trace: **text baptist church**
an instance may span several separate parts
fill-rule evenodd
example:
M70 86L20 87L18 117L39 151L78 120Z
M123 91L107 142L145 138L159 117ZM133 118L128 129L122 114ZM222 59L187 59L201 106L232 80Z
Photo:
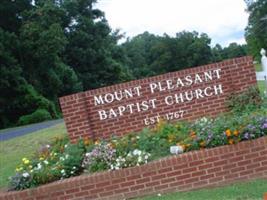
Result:
M217 80L221 78L221 69L213 69L215 70L206 71L202 73L197 73L193 75L187 75L187 76L164 80L164 81L148 83L148 87L151 94L159 92L176 90L183 87L190 87L206 82L211 82ZM114 108L113 107L107 110L102 109L98 110L100 120L103 120L113 118L127 114L131 114L135 112L140 112L145 111L156 108L159 102L156 98L153 98L139 102L138 102L121 105ZM207 86L204 88L199 88L192 90L187 90L187 91L166 96L164 99L164 103L169 106L175 104L183 103L187 101L191 101L194 99L198 99L208 97L214 95L219 95L223 93L223 89L221 84L213 84L215 85ZM112 93L107 93L103 95L94 96L94 104L95 106L107 104L110 104L117 101L125 100L141 96L143 88L140 85L135 87L117 91L115 91Z

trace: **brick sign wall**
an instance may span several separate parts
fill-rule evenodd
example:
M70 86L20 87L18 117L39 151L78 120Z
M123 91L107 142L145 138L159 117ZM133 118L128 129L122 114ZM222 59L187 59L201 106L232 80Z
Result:
M60 104L71 141L81 137L100 138L108 138L112 135L116 135L120 136L133 131L138 131L147 126L153 126L159 119L170 120L192 120L204 116L214 116L226 110L225 103L226 98L234 92L239 92L251 86L256 85L256 76L251 57L242 57L221 62L179 71L124 83L87 91L63 97L60 98Z

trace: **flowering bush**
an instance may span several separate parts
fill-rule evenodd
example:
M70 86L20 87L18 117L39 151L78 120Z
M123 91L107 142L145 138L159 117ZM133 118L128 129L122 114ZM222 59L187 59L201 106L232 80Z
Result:
M104 170L115 170L128 167L138 166L146 163L150 161L170 154L170 152L176 154L199 149L216 147L222 145L230 145L235 144L243 140L253 139L267 135L267 119L266 110L253 113L227 114L218 117L214 119L204 118L199 119L191 123L182 122L168 123L161 121L152 129L145 129L138 134L132 133L120 138L114 137L107 141L98 140L94 141L88 138L84 138L75 144L71 144L66 138L58 138L50 145L42 146L33 159L23 158L20 165L17 166L15 175L10 178L10 190L18 190L33 187L56 180L78 175L85 171L91 173Z
M82 172L82 168L81 163L83 159L83 155L85 151L85 147L81 141L77 144L71 144L65 139L58 139L51 145L44 145L33 159L23 158L21 163L16 169L16 175L10 178L10 190L18 190L36 186L57 180L80 174Z
M218 117L213 120L204 118L200 120L195 121L191 126L191 131L189 137L184 140L178 142L177 145L182 147L185 151L196 150L202 148L209 148L222 145L230 144L235 144L243 140L254 139L262 136L267 135L267 118L265 113L263 114L254 114L248 115L232 116L226 115Z
M101 143L101 144L96 145L91 152L86 153L82 163L82 167L86 168L89 172L93 172L100 171L108 169L112 169L111 167L115 161L116 157L116 150L112 148L112 146L105 143Z
M125 168L129 167L142 165L147 163L150 157L150 153L147 153L143 151L136 149L133 151L131 151L123 156L119 156L115 161L114 164L111 165L111 169L118 169Z
M105 170L115 170L128 167L135 166L139 166L139 165L147 163L150 156L150 154L140 150L136 149L127 153L127 151L121 152L116 150L113 143L100 142L102 143L95 145L95 146L91 151L86 153L83 160L82 167L83 167L89 172L93 172ZM119 144L118 140L117 142L116 140L117 144ZM113 142L115 141L114 139Z

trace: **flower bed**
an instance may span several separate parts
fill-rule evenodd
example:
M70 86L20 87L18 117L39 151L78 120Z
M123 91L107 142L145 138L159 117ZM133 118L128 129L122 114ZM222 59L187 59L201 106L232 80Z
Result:
M202 118L192 123L183 122L169 123L162 121L153 129L145 129L138 134L134 133L130 134L121 138L114 137L108 141L101 140L93 141L87 138L81 139L77 144L72 144L66 139L61 139L57 138L52 144L44 146L37 152L36 157L31 159L23 158L21 163L16 169L16 175L10 178L10 190L20 190L34 187L57 180L67 178L85 173L90 173L107 170L116 170L129 167L139 166L162 157L170 155L170 147L176 146L179 151L175 151L175 153L180 153L207 148L211 148L223 145L232 145L244 140L255 139L267 135L267 121L266 112L262 113L233 115L226 115L213 119Z
M124 169L108 171L75 177L68 179L59 181L35 188L21 191L10 192L4 193L0 193L0 199L17 199L24 200L51 199L55 200L64 199L74 199L115 200L126 199L151 194L163 193L173 191L185 191L205 187L213 187L218 185L222 185L238 181L248 180L256 178L267 178L267 136L252 140L246 141L233 145L226 145L209 149L204 149L197 151L193 151L182 154L176 156L172 156L145 164L146 165L132 167Z

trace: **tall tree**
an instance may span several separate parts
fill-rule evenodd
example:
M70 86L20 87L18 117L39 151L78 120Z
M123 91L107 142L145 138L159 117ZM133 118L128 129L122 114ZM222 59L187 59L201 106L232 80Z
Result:
M32 0L21 0L17 1L13 0L1 0L0 7L0 26L3 30L17 33L19 30L19 29L21 26L23 18L23 12L32 8Z
M134 78L140 78L153 75L155 74L150 68L150 66L153 61L152 54L152 50L155 45L159 42L160 38L154 35L147 32L142 33L144 34L140 34L136 36L131 39L128 38L126 42L121 45L123 50L126 55L127 59L126 58L125 64L130 67L131 74L132 74Z
M247 4L247 11L249 14L248 25L246 28L246 38L248 46L249 53L253 55L254 57L259 59L260 57L260 49L263 48L267 49L267 1L265 0L244 0Z
M67 63L74 69L78 76L82 81L85 90L87 89L99 87L123 81L127 79L127 73L120 62L116 61L113 57L113 48L117 41L116 41L106 20L103 13L99 10L94 8L94 4L97 0L81 0L75 1L69 0L65 0L63 5L72 21L67 28L66 35L69 42L65 52L65 58Z
M56 102L58 97L63 95L81 90L82 88L81 84L72 68L63 62L62 55L68 42L64 32L64 27L62 27L68 23L64 20L65 10L58 6L55 2L49 0L47 1L36 1L36 5L29 11L25 13L24 21L20 32L21 48L23 49L22 58L23 74L27 81L31 84L42 94L46 97Z
M16 58L17 50L19 45L19 41L16 35L12 33L7 32L0 28L0 88L0 128L2 128L16 124L19 118L23 115L27 115L32 113L38 109L42 109L47 110L48 114L52 117L57 117L56 111L54 105L50 101L43 97L30 85L27 82L22 76L22 70L18 61Z

